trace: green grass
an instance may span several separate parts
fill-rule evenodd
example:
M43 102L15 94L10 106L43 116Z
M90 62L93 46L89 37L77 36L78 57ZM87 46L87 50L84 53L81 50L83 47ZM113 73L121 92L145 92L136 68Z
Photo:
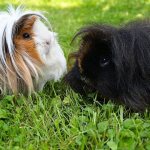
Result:
M98 103L96 99L96 95L91 95L87 98L83 98L79 95L75 93L63 83L57 82L59 83L47 83L43 92L35 94L32 97L26 98L21 95L17 97L8 95L0 99L0 149L8 150L6 149L19 150L23 149L32 150L38 149L41 150L62 149L69 150L104 150L146 150L144 149L150 150L150 113L146 112L142 114L129 112L122 106L117 106L110 102L103 104ZM26 0L24 3L31 9L46 11L48 12L46 15L50 21L53 27L53 30L59 33L59 41L67 57L70 52L76 50L75 46L70 44L71 39L77 30L84 25L90 24L94 22L110 23L116 26L137 18L149 17L150 13L150 0L80 0L33 0ZM8 1L0 0L0 8L5 9L7 4L11 3L15 5L19 4L18 0Z

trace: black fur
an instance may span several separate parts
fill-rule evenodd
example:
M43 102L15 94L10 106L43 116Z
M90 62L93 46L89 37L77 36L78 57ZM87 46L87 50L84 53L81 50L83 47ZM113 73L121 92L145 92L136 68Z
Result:
M135 110L142 111L149 107L150 103L150 21L146 20L147 21L138 21L130 23L122 27L118 28L110 26L102 25L94 25L83 28L76 34L74 39L80 36L81 38L80 44L78 52L74 56L76 61L71 71L69 71L65 78L69 85L77 92L84 94L95 91L98 91L100 95L106 98L114 100L124 104L129 107Z

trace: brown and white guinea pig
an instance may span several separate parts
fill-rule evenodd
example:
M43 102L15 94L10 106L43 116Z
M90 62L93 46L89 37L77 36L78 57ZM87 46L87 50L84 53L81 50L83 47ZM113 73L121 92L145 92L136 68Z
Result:
M52 32L45 23L49 24L47 20L42 13L34 11L24 11L23 7L19 6L16 9L9 5L8 11L4 12L0 12L0 87L2 93L15 93L13 94L22 93L27 93L29 94L34 91L41 90L46 82L49 80L58 80L66 71L66 61L62 50L60 46L57 41L56 33Z

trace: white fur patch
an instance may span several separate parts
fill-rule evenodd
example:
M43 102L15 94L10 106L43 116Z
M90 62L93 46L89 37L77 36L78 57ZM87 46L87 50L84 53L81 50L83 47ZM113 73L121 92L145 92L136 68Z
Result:
M38 52L45 65L42 69L43 73L43 75L39 80L39 88L42 89L46 81L47 82L49 80L58 80L66 71L66 60L64 56L63 52L60 46L57 41L56 37L56 33L53 32L49 30L48 29L39 19L37 19L34 24L33 27L34 39L36 46Z

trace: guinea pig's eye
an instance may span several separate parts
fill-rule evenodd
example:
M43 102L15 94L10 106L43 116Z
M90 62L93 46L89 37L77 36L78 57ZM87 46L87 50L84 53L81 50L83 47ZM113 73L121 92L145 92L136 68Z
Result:
M30 39L30 34L28 33L23 33L23 38L26 39Z
M105 66L109 65L110 61L110 57L106 56L101 58L100 59L99 63L101 67L105 67Z

